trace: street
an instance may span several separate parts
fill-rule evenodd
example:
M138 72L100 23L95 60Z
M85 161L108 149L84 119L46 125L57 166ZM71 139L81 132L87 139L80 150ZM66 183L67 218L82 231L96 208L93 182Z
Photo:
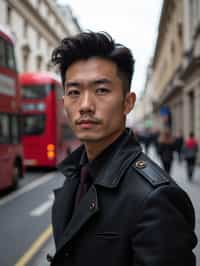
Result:
M62 183L62 178L54 172L46 173L38 171L27 172L25 178L20 181L20 188L14 192L8 194L0 198L1 227L0 228L1 241L0 250L0 265L5 266L12 266L17 264L34 242L49 226L51 222L51 216L50 211L53 200L53 195L52 190L57 187Z
M0 198L1 227L0 232L2 241L0 247L0 265L5 266L21 266L25 265L34 266L43 266L48 265L46 258L46 254L49 253L54 254L54 244L51 235L51 230L45 241L29 255L28 260L26 254L32 249L36 240L40 238L49 227L51 223L51 212L50 212L53 200L52 191L55 188L60 186L63 181L63 177L55 172L39 172L35 171L26 173L26 177L20 181L20 187L18 190ZM189 194L195 208L196 216L196 232L199 239L200 237L200 207L199 203L200 183L200 166L196 170L193 182L188 182L185 171L184 162L179 163L175 159L172 170L172 176L181 187ZM200 266L200 246L199 243L195 250L195 253L197 257L197 266ZM159 160L155 153L154 149L152 148L149 153L150 157L159 163ZM24 264L24 257L26 262Z

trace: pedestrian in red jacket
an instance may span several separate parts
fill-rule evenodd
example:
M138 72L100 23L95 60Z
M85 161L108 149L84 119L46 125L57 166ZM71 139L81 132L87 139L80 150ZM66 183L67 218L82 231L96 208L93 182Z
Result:
M195 165L197 157L198 151L198 142L194 136L194 133L192 132L190 132L189 136L186 140L184 144L183 151L183 156L186 162L187 176L189 181L192 181Z

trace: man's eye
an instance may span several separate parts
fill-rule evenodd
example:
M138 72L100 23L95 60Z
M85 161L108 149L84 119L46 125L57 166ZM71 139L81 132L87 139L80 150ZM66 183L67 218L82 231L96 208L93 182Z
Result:
M80 94L79 90L68 90L70 91L66 91L66 95L69 96L76 97L80 95Z
M96 91L97 94L105 94L109 93L109 89L105 88L97 88Z

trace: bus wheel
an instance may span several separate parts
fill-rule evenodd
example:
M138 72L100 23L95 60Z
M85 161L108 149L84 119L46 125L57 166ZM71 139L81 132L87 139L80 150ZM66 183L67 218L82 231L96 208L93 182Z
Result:
M19 163L15 163L13 168L12 187L13 189L17 189L17 188L19 184L19 180L21 171L21 167Z

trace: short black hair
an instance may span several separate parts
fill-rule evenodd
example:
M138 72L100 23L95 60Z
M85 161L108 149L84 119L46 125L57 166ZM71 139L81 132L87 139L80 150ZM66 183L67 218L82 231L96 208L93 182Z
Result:
M52 55L52 62L56 65L58 65L61 75L62 82L64 87L65 79L65 73L69 66L77 61L91 58L92 57L98 57L106 59L116 64L119 75L123 83L124 93L130 91L132 78L134 70L134 65L135 61L132 54L130 49L120 44L116 43L113 39L108 33L104 32L94 32L90 31L88 32L82 32L74 36L70 37L64 38L59 46L53 50Z

